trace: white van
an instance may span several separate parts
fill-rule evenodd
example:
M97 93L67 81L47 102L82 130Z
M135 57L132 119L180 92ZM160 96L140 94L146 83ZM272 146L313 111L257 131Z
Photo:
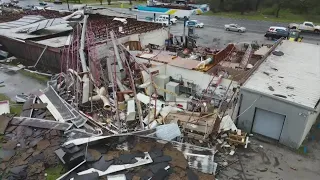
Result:
M165 20L169 21L169 15L160 15L157 19ZM177 23L177 19L171 16L170 17L170 24L176 24Z

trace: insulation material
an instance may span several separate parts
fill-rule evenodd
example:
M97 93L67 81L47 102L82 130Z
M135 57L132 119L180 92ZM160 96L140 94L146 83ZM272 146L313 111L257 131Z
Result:
M133 100L129 100L127 103L127 116L126 120L128 121L132 121L135 120L136 116L135 105L135 101Z
M169 113L174 112L182 112L183 110L179 108L171 106L166 106L162 108L160 112L160 116L161 115L163 119L165 119Z
M219 132L222 131L226 131L230 130L233 131L237 131L237 128L233 121L229 115L225 116L224 116L221 121L220 125Z
M147 105L148 105L150 101L150 97L145 95L141 93L138 93L137 95L137 99L141 102ZM157 107L161 107L164 103L165 104L163 101L157 100L155 103L155 100L151 99L151 104L153 105L157 104Z
M162 108L158 106L157 105L156 111L155 113L155 108L152 108L150 112L145 118L144 121L143 119L144 124L149 125L149 123L153 121L155 118L156 117L158 116Z
M161 139L170 141L176 138L177 137L181 136L181 134L180 129L178 125L174 123L170 124L167 124L156 127L156 136Z

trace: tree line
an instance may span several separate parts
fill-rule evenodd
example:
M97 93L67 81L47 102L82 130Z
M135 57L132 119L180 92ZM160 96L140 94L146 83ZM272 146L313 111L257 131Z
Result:
M209 4L212 11L215 12L240 12L242 15L246 12L264 10L265 15L273 15L279 18L279 12L282 10L290 10L290 12L294 14L313 15L320 15L320 0L199 0L199 2Z

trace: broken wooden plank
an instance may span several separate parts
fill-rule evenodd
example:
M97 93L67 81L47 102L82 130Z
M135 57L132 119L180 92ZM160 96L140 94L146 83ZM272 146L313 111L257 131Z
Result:
M34 104L34 103L27 106L24 107L23 110L34 109L46 109L48 104L46 103L42 103L36 104L38 103Z
M31 98L27 100L23 105L23 110L21 114L19 115L22 117L30 117L30 118L32 117L33 109L28 108L30 105L35 103L36 99L37 98Z
M11 119L11 118L8 117L4 115L0 115L0 134L4 134L7 127Z
M39 128L52 129L65 131L70 129L72 126L72 124L70 123L59 122L57 121L47 120L34 118L22 117L15 117L11 120L10 124L15 125L19 125L35 127Z

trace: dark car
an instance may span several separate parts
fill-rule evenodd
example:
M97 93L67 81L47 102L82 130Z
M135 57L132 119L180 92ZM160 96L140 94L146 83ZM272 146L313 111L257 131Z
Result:
M62 0L54 0L54 2L52 3L57 4L62 4L63 3Z
M270 27L268 31L266 32L265 37L269 39L278 39L282 38L282 37L287 39L290 33L288 29L283 27Z

